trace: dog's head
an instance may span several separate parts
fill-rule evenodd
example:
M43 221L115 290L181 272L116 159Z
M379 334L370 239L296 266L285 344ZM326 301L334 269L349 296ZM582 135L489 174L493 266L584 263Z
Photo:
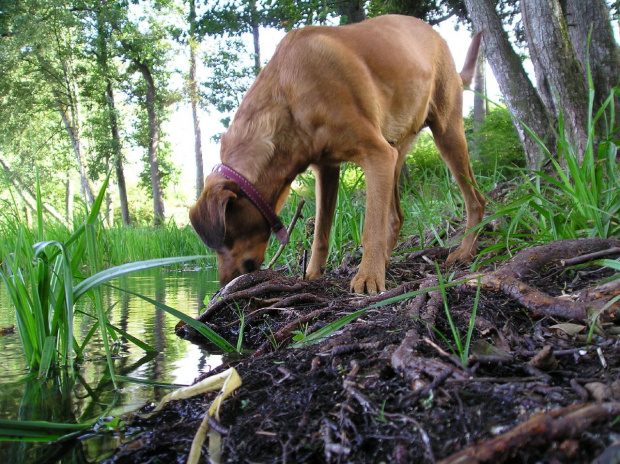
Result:
M205 186L200 198L190 211L190 220L197 233L205 244L217 253L220 284L223 286L239 275L259 269L263 262L270 235L269 226L259 211L242 192L236 182L229 180L218 174L210 174L205 180Z

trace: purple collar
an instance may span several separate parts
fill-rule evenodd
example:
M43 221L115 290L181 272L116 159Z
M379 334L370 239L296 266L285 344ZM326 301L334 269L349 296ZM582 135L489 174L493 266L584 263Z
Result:
M223 164L219 164L214 167L212 172L222 175L230 180L235 181L241 190L246 194L248 198L258 209L267 221L272 231L280 244L285 245L289 242L289 235L286 228L277 215L254 186L246 178L236 171L229 167Z

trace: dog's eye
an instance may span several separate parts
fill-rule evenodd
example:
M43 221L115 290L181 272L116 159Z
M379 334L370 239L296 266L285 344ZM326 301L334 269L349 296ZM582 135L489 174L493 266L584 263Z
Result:
M249 273L255 271L257 268L255 263L254 260L248 259L246 260L244 260L242 265L245 273Z

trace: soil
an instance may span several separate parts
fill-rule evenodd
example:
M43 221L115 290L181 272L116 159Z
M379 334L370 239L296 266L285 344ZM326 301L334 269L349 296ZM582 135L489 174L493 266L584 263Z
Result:
M441 269L445 279L468 281L446 289L411 295L407 293L439 286L435 264L428 257L442 262L446 249L401 255L388 268L389 291L377 296L351 295L348 287L356 265L351 261L318 281L307 281L267 269L243 276L214 296L200 319L236 346L243 316L243 348L252 354L223 364L205 378L234 366L243 381L242 387L222 403L219 422L212 418L209 424L222 434L222 463L433 463L507 462L522 463L620 463L620 344L618 319L620 279L601 285L614 272L591 263L596 258L619 259L620 241L595 239L554 242L544 247L529 247L498 268L487 267L479 273ZM185 463L194 436L216 392L170 403L158 413L146 418L152 406L129 419L127 431L133 434L108 462L113 463ZM333 334L310 346L291 348L335 320L377 303L384 304L368 310ZM464 345L474 309L475 321L468 353L460 357L446 309ZM186 326L178 329L178 334L199 344L205 341ZM205 445L201 462L209 462ZM594 329L589 322L598 316Z

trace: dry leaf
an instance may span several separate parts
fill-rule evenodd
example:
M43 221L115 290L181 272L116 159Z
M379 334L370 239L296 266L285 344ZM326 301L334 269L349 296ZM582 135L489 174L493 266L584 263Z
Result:
M548 327L551 329L558 330L563 332L570 336L576 335L586 329L586 326L578 324L570 323L561 323Z

